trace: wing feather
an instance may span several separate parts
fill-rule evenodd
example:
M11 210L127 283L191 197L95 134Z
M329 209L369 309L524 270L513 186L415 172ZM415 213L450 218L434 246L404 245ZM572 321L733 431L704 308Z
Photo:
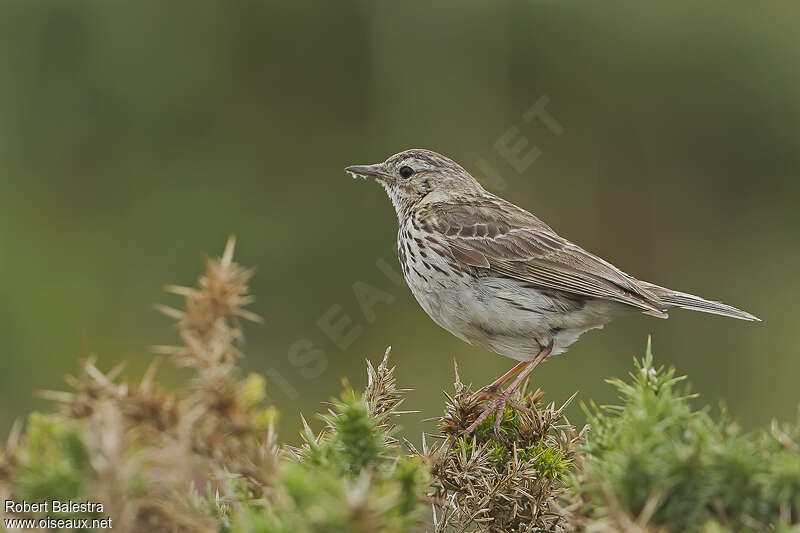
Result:
M653 315L666 317L658 297L640 282L602 259L559 236L548 226L530 213L499 198L494 197L486 200L457 203L433 204L419 213L423 226L443 236L453 257L464 264L489 269L497 274L526 282L539 287L616 301L642 309Z

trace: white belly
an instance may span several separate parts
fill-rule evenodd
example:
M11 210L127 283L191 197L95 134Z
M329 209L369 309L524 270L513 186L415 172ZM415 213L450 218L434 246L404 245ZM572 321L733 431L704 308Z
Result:
M404 255L407 265L403 269L406 282L422 308L440 326L466 342L481 346L496 353L521 361L533 359L542 347L553 341L553 354L563 353L584 331L601 327L612 318L619 304L589 299L581 308L566 311L549 297L536 290L522 287L520 281L502 277L477 277L454 267L448 261L439 255L421 249L412 232L408 232L410 239L403 238L402 228L398 243L402 264Z

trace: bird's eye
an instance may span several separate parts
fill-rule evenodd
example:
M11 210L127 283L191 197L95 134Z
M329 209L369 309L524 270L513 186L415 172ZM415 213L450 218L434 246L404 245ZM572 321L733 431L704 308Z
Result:
M409 178L414 172L414 171L411 167L407 166L403 166L399 169L399 173L401 177L405 178Z

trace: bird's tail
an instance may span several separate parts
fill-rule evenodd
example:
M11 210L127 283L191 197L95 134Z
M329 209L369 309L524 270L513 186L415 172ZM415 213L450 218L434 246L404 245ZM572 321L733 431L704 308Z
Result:
M650 284L646 284L646 288L657 296L664 306L669 307L677 307L690 310L714 314L750 321L762 321L758 317L734 307L720 302L712 301L690 294L676 291L655 285Z

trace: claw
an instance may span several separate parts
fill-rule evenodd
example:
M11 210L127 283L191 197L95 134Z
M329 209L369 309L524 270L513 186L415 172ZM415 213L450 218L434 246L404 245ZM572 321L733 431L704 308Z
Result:
M473 433L488 417L492 412L496 412L496 416L494 425L495 433L497 436L502 420L505 406L509 401L509 391L505 391L500 394L496 394L496 396L472 424L460 434L463 436Z
M506 403L507 399L503 393L499 398L500 402L496 409L494 427L494 432L496 437L499 436L499 432L502 421L504 416L505 408Z
M496 396L478 417L461 435L467 435L475 431L480 424L493 412L497 411L494 427L496 436L498 434L506 404L509 403L514 407L530 414L535 414L533 411L510 400L510 396L522 385L531 373L551 352L553 345L552 339L549 345L542 347L537 355L530 361L520 363L498 380L481 390L478 394L478 398L489 396ZM497 394L496 389L515 375L513 383L501 393Z
M495 388L488 386L477 393L477 399L481 401L485 401L496 398L499 395ZM508 397L505 402L510 406L531 416L536 416L536 411Z

